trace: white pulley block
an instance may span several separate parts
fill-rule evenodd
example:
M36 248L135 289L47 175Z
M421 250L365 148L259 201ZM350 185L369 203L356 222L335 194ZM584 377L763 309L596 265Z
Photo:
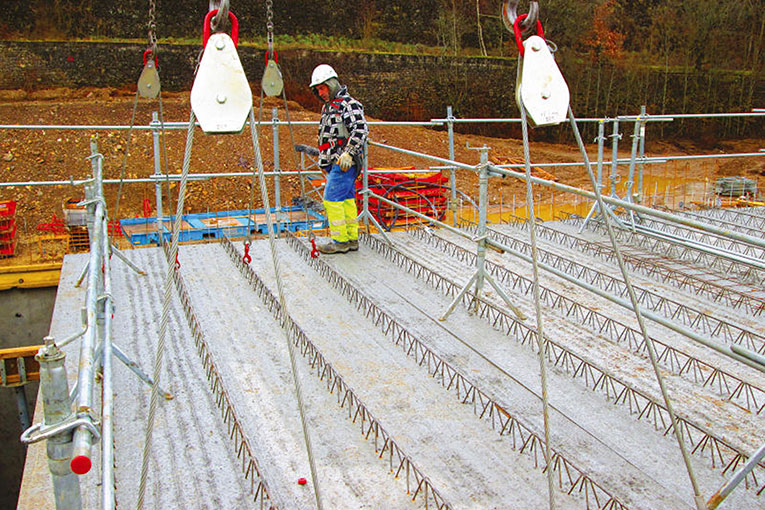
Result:
M283 79L277 63L275 60L268 60L262 79L261 86L265 94L270 97L277 96L282 93L283 87Z
M516 88L516 99L519 107L524 106L531 124L536 127L559 124L567 119L570 96L568 87L544 39L538 35L533 35L523 42L524 54L522 58L520 75Z
M215 33L209 37L191 91L191 105L203 131L208 134L241 133L252 108L252 93L237 53L234 41L226 33Z
M159 75L154 61L150 59L145 64L137 84L137 89L141 97L152 99L157 97L160 91L160 84Z

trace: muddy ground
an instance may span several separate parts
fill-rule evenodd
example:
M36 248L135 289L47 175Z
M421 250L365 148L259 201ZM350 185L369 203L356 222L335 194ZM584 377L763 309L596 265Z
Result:
M98 149L104 155L105 178L133 178L150 176L154 171L152 136L148 130L132 130L128 155L128 130L1 129L0 134L0 182L56 181L85 178L91 174L89 157L91 136L97 136ZM15 125L130 125L136 93L128 89L59 89L32 91L0 91L0 124ZM35 239L40 225L62 217L62 203L68 199L83 199L82 188L66 185L40 187L22 186L0 187L0 200L16 200L19 244L16 257L0 261L0 265L17 264L60 257L60 252L53 246L41 248ZM196 130L190 161L190 172L251 172L255 161L249 129L238 135L208 136ZM225 178L189 183L184 212L220 211L247 208L250 202L250 178ZM662 172L669 177L713 182L719 176L741 175L760 180L765 176L765 158L733 158L707 162L646 166L646 173ZM416 126L371 126L371 140L442 157L448 157L448 139L445 131ZM711 149L687 140L653 140L649 131L646 148L647 155L755 152L765 146L765 139L754 139L719 142ZM471 164L479 163L479 152L468 147L489 145L493 157L523 159L522 140L456 134L456 160ZM153 209L155 193L153 184L125 184L116 210L118 185L106 187L107 203L111 219L144 216L144 201L148 199ZM280 129L280 165L283 170L297 169L299 160L290 143L316 145L316 126L294 126ZM531 147L531 161L543 163L581 161L576 146L534 142ZM369 154L370 167L426 167L437 164L416 157L373 147ZM189 93L163 93L162 108L166 122L188 121L190 111ZM165 135L169 173L181 173L186 143L186 130L168 130ZM525 195L525 182L512 179L490 179L491 202L509 204L515 195L520 202ZM580 167L556 167L548 170L559 182L590 189L590 180ZM274 169L272 126L265 126L260 132L261 156L266 170ZM136 104L135 125L147 125L160 106L157 100L140 99ZM320 103L309 109L289 101L289 118L293 121L316 121L319 117ZM292 197L300 197L299 178L289 177L282 180L282 205L289 205ZM463 171L458 173L458 188L474 197L477 190L476 174ZM280 119L287 119L282 99L265 99L262 108L262 119L269 120L274 107L278 108ZM175 211L178 186L172 185L170 192L164 187L164 203ZM630 137L625 133L620 157L629 157ZM262 207L257 189L252 207ZM597 154L595 145L589 145L588 150L593 160ZM258 96L255 96L256 116L260 112Z

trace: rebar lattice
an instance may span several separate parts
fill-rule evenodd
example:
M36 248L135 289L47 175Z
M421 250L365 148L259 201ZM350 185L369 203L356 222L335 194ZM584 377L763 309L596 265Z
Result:
M669 345L651 336L657 348L658 360L670 371L704 387L716 389L720 395L729 400L733 400L750 411L759 414L765 409L765 390L749 383L731 373L713 366L708 363ZM540 300L550 308L559 311L569 318L591 328L594 333L605 335L617 344L626 344L629 350L644 357L647 356L645 340L641 333L635 329L575 301L547 287L541 286ZM471 266L475 264L476 255L452 242L419 229L409 233L447 254ZM526 295L530 295L532 283L530 279L487 260L486 268L493 276L513 290L519 291Z
M212 391L215 397L215 401L227 426L229 439L233 441L237 458L242 460L241 468L245 476L245 480L250 479L250 489L255 503L260 505L261 510L265 508L276 508L274 504L270 499L267 485L261 474L260 468L249 440L245 434L244 429L223 382L223 378L218 370L207 342L201 325L195 314L190 297L180 272L176 269L173 273L173 280L198 352L200 358ZM168 264L173 264L176 262L169 259L169 244L165 244L164 249Z
M337 394L337 401L341 408L348 408L348 417L354 424L360 419L361 431L366 440L373 436L375 451L381 459L387 454L389 469L397 479L400 475L405 474L407 493L413 493L412 500L416 500L417 496L422 494L425 507L430 508L429 504L434 504L437 510L450 510L452 507L444 498L412 460L398 445L392 435L388 433L360 399L298 325L290 316L284 316L279 300L249 265L244 263L241 255L229 239L224 237L221 244L234 264L254 291L277 321L285 321L289 340L293 342L320 380L325 382L328 392Z
M616 377L597 365L548 338L546 355L550 361L587 387L604 396L608 401L625 406L630 414L640 421L650 421L656 430L661 430L663 435L673 433L667 410L659 401ZM724 439L714 435L702 426L694 423L689 418L677 415L678 424L683 430L685 440L692 448L692 453L698 455L707 454L712 468L720 468L726 473L748 459L747 455ZM403 269L450 297L455 297L461 288L458 284L438 274L378 238L365 234L360 238L373 249ZM522 345L534 348L534 330L517 320L500 307L479 297L465 293L462 302L466 308L477 305L477 315L488 321L493 328L515 339ZM746 480L746 488L755 487L758 495L765 490L765 484L757 480L765 480L765 464L758 464L757 468L750 473Z
M544 438L506 410L497 400L479 388L457 369L443 359L414 334L409 331L390 313L384 310L370 297L361 292L354 283L346 279L319 258L310 258L310 250L293 235L289 235L288 244L331 285L398 346L400 346L406 355L410 356L447 390L454 390L460 403L472 406L474 414L480 419L490 420L491 427L502 436L511 436L512 448L532 457L535 467L539 467L540 458L544 462L542 452ZM616 496L595 481L560 452L555 450L552 458L553 470L558 472L558 488L569 494L584 491L585 508L589 510L591 501L597 502L596 508L627 509ZM541 466L544 472L547 466Z

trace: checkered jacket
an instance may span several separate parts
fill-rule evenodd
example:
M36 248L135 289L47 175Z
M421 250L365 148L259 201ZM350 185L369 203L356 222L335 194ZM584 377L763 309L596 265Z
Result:
M358 168L360 168L363 154L363 148L368 136L368 127L363 110L363 106L360 102L349 95L346 87L342 86L335 97L323 106L321 119L318 134L318 141L320 153L318 164L323 168L328 167L335 162L340 155L347 150L353 158Z

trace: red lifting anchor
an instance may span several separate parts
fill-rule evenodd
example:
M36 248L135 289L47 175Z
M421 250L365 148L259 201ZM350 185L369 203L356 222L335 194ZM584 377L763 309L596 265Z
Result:
M211 34L211 23L212 17L218 13L218 8L213 10L209 11L205 18L203 28L203 48L205 47ZM239 26L237 17L229 10L228 15L231 25L231 38L236 48L238 45Z
M175 259L175 268L176 270L180 269L181 265L178 258L178 252L176 252Z
M252 260L250 255L249 254L250 247L251 243L250 241L245 241L244 244L244 255L242 259L245 264L249 264Z
M319 252L316 246L315 238L312 238L311 241L312 249L310 253L310 254L312 258L316 258L319 256Z

